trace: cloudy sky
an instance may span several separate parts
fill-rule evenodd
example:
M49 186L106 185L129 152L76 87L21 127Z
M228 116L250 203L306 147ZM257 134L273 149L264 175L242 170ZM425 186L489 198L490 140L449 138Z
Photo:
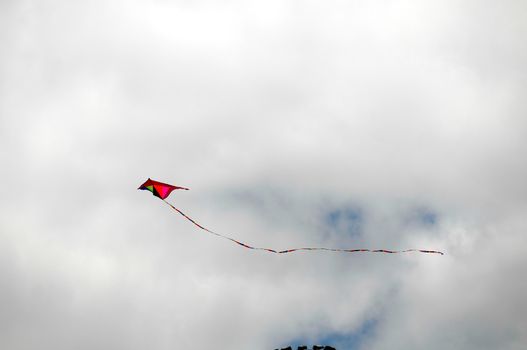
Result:
M201 1L64 1L0 0L0 157L2 186L0 200L0 347L7 350L46 349L199 349L265 350L294 345L325 344L344 349L525 349L527 342L527 182L527 65L527 3L523 1L442 0L438 1ZM402 255L311 253L276 255L244 249L199 230L149 193L135 190L147 177L192 188L169 197L173 204L210 228L255 245L284 249L297 246L404 249L417 248L443 250L446 255L406 254Z

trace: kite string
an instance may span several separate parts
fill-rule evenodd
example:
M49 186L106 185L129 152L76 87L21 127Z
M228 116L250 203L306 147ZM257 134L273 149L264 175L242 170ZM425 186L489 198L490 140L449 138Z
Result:
M283 254L298 251L322 251L345 252L351 253L358 252L385 253L389 254L400 253L415 252L436 254L445 255L442 252L433 250L414 249L398 250L374 249L375 250L362 248L360 249L342 249L336 248L314 247L293 248L280 251L268 248L256 247L251 246L228 236L215 232L206 228L195 221L180 210L164 199L162 199L166 204L200 229L217 236L231 241L246 248L256 250L262 250L278 254Z

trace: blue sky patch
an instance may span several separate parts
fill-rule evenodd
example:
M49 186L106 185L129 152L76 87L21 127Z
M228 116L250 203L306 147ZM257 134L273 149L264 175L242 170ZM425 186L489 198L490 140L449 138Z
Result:
M352 350L359 349L360 345L368 338L374 335L378 322L376 319L371 319L364 322L358 329L353 332L345 333L336 332L326 334L320 337L315 338L315 340L307 340L302 338L294 340L289 344L294 349L301 345L307 345L309 349L314 345L331 346L339 350Z
M360 236L362 232L364 219L362 211L360 209L351 207L346 207L333 210L326 214L325 221L329 227L339 233L343 233L352 236Z
M439 217L438 219L438 214L434 211L427 208L421 208L418 208L411 212L407 220L409 224L417 225L422 226L429 227L434 226L438 223Z

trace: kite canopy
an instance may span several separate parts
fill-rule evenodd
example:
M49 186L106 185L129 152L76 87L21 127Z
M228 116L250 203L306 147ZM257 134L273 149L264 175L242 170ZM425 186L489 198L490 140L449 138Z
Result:
M137 189L142 190L147 190L153 193L153 195L163 199L167 198L173 190L178 189L189 190L188 188L176 186L152 180L150 178Z

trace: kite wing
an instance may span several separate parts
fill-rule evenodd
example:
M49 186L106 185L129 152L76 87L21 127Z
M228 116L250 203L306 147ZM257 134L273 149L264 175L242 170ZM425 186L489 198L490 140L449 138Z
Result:
M289 253L297 251L328 251L354 253L357 252L385 253L391 254L398 253L416 252L425 253L438 254L443 255L441 251L418 249L395 250L379 249L344 249L334 248L312 247L295 248L283 250L276 250L268 248L254 247L222 234L212 231L201 225L174 206L165 200L173 190L178 189L188 190L188 188L175 186L148 179L145 183L141 185L138 189L143 190L148 190L161 199L174 210L180 214L189 221L202 230L212 234L229 240L239 245L248 249L259 250L264 250L272 253L281 254Z
M178 189L189 190L188 188L176 186L152 180L150 178L137 189L142 190L147 190L153 193L153 195L158 197L163 200L169 196L172 191Z

